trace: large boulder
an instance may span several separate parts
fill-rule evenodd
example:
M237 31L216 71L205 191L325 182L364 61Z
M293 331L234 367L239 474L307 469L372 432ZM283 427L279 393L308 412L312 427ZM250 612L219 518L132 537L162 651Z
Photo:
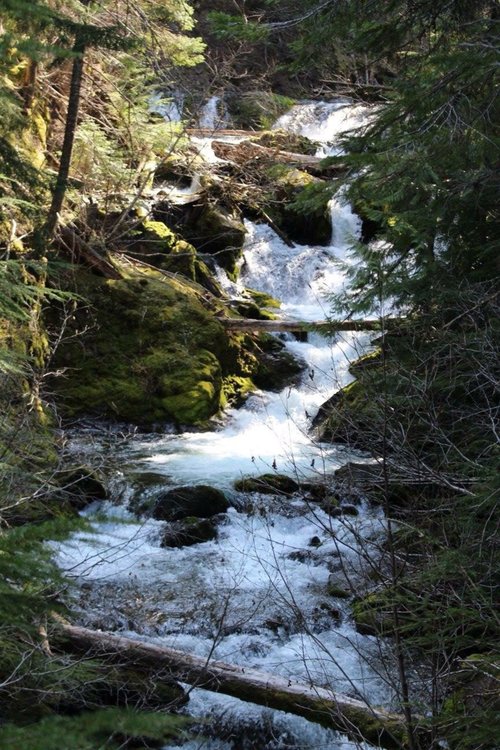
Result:
M261 351L258 356L258 368L252 379L256 385L264 390L279 391L288 385L296 383L307 366L306 362L296 357L287 351L283 342L273 336L263 334L260 339Z
M229 502L223 492L213 487L206 485L186 486L176 487L158 495L152 512L153 518L158 520L177 521L190 517L203 518L210 518L220 513L226 512L229 506Z
M80 272L77 278L77 291L90 305L79 310L70 324L71 332L88 329L85 335L70 337L57 351L57 367L65 367L65 377L53 380L63 414L70 417L84 415L113 418L146 426L157 423L173 422L178 425L202 425L222 407L222 379L225 374L232 374L231 362L224 373L221 363L229 346L229 338L219 321L207 307L203 292L180 278L166 278L152 271L147 274L120 280L107 280Z
M268 178L272 185L273 199L269 208L269 212L274 221L291 240L300 244L327 246L331 243L332 229L328 204L331 197L331 191L327 182L311 175L307 172L288 165L276 164L268 171Z
M210 205L206 205L196 219L184 228L183 233L187 240L201 253L215 255L218 264L231 274L235 273L237 262L240 258L246 234L246 230L240 215L235 210L229 211Z
M161 546L169 548L177 548L201 543L213 540L217 538L217 520L215 517L209 518L204 518L188 517L181 520L170 523L164 531L162 535Z
M53 496L53 500L57 498L62 504L76 511L82 510L95 501L104 500L108 498L108 493L99 475L90 467L82 466L63 468L56 473L55 478L56 488Z

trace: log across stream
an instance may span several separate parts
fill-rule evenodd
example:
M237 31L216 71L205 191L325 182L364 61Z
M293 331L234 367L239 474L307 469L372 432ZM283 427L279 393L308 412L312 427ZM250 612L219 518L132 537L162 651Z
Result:
M225 694L250 702L302 716L311 721L342 731L357 741L367 741L385 748L400 748L405 746L405 725L403 716L370 706L364 702L336 692L246 667L219 661L213 661L177 650L116 635L61 623L61 641L65 649L73 652L124 659L129 663L155 668L163 667L168 669L172 677L190 685Z

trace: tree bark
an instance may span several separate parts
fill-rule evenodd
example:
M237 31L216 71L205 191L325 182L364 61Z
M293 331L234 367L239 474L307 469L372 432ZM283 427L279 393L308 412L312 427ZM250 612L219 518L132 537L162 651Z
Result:
M62 207L67 187L75 133L77 124L82 79L83 75L84 57L86 46L85 42L77 37L74 44L72 51L76 56L73 62L63 142L56 183L52 195L52 200L43 232L45 239L50 241L53 237L58 222L58 218Z
M106 257L102 256L79 236L75 232L70 226L62 226L56 239L56 245L64 254L68 256L72 263L78 263L82 262L91 268L95 269L105 278L118 280L122 278L122 274L118 270Z
M164 667L170 670L173 677L196 687L223 693L250 702L302 716L309 720L343 732L358 741L365 740L388 749L405 747L405 734L404 717L368 705L364 702L335 692L253 669L223 662L211 661L176 650L107 633L61 623L60 645L71 652L124 657L140 665L153 668Z
M329 321L318 321L314 322L302 321L276 320L263 320L239 318L219 318L221 323L227 330L246 331L244 330L275 332L298 331L311 331L320 329L334 333L340 331L381 331L388 327L392 327L399 322L397 318L386 319L383 321L377 319L357 320Z
M323 158L315 156L285 151L251 142L245 141L238 143L229 143L215 139L212 143L212 149L217 157L239 164L244 164L251 160L266 158L274 163L281 163L293 165L310 172L319 174L345 172L345 166L337 164L323 166Z

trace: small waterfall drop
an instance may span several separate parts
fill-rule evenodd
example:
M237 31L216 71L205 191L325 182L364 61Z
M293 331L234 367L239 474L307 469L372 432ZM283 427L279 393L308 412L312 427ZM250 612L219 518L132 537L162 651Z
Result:
M219 96L213 96L203 105L198 118L198 127L214 131L225 127L228 122L228 117L223 99Z
M366 349L368 338L350 333L329 341L312 334L307 342L287 341L288 350L309 363L301 383L277 393L260 391L250 397L243 408L229 410L224 426L214 432L138 436L114 450L117 464L153 479L153 489L169 484L209 484L226 489L234 501L215 541L174 549L159 547L163 523L150 519L139 521L124 507L103 506L108 518L98 523L95 534L79 533L57 548L61 567L87 586L80 616L85 625L108 628L109 619L120 632L206 657L221 659L334 689L378 705L390 703L391 696L379 664L380 644L356 631L345 599L334 599L327 593L330 576L346 576L356 587L370 569L369 554L375 555L384 523L381 513L362 503L358 515L347 520L334 517L299 496L283 501L259 495L244 496L231 489L236 478L276 471L296 477L322 478L353 457L344 447L314 443L308 432L310 421L321 403L350 379L349 364ZM310 321L323 319L329 308L324 294L342 290L346 278L339 262L349 262L349 246L360 234L360 222L340 192L330 203L333 231L330 247L298 246L289 248L268 225L248 222L241 277L237 285L225 284L237 296L248 286L280 298L283 315ZM212 750L242 750L246 737L258 737L264 726L269 730L259 745L264 750L298 749L347 750L351 745L344 737L300 718L248 704L196 688L191 692L190 713L213 725L216 738L183 744L184 750L206 747ZM361 122L367 108L341 103L297 105L276 124L323 142L323 150L335 149L335 137L351 123ZM124 492L125 502L133 491L128 484Z

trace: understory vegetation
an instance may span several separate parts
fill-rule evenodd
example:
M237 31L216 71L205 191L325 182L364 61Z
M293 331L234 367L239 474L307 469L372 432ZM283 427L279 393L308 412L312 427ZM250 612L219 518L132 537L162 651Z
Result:
M58 618L72 618L64 581L52 560L52 543L85 526L77 512L90 500L106 498L104 478L66 452L63 427L82 416L148 427L212 429L226 405L238 406L258 386L278 390L304 370L272 335L232 331L226 322L237 317L273 321L278 302L251 289L238 305L227 299L214 272L216 261L236 280L245 236L244 218L268 222L288 244L314 233L318 245L328 244L327 200L341 188L363 220L363 240L353 246L346 293L331 300L332 320L376 312L381 324L373 353L351 365L356 380L325 403L313 426L318 438L368 451L375 460L372 471L349 474L348 483L384 509L388 525L386 548L372 593L355 602L353 615L361 631L392 639L397 662L399 703L409 750L446 746L454 750L494 750L499 732L498 498L499 494L499 157L498 4L493 0L394 0L197 2L4 0L0 9L0 747L30 750L153 747L190 729L169 711L184 702L182 688L163 679L156 693L147 676L101 658L70 657L58 640ZM371 104L370 123L343 137L343 154L314 162L314 144L297 136L265 132L296 100L332 100L340 96ZM187 131L198 128L199 107L220 93L228 126L252 131L251 146L219 171L202 160ZM425 706L410 685L416 664L425 676ZM189 185L194 199L174 201L171 193ZM304 159L287 164L284 154Z

